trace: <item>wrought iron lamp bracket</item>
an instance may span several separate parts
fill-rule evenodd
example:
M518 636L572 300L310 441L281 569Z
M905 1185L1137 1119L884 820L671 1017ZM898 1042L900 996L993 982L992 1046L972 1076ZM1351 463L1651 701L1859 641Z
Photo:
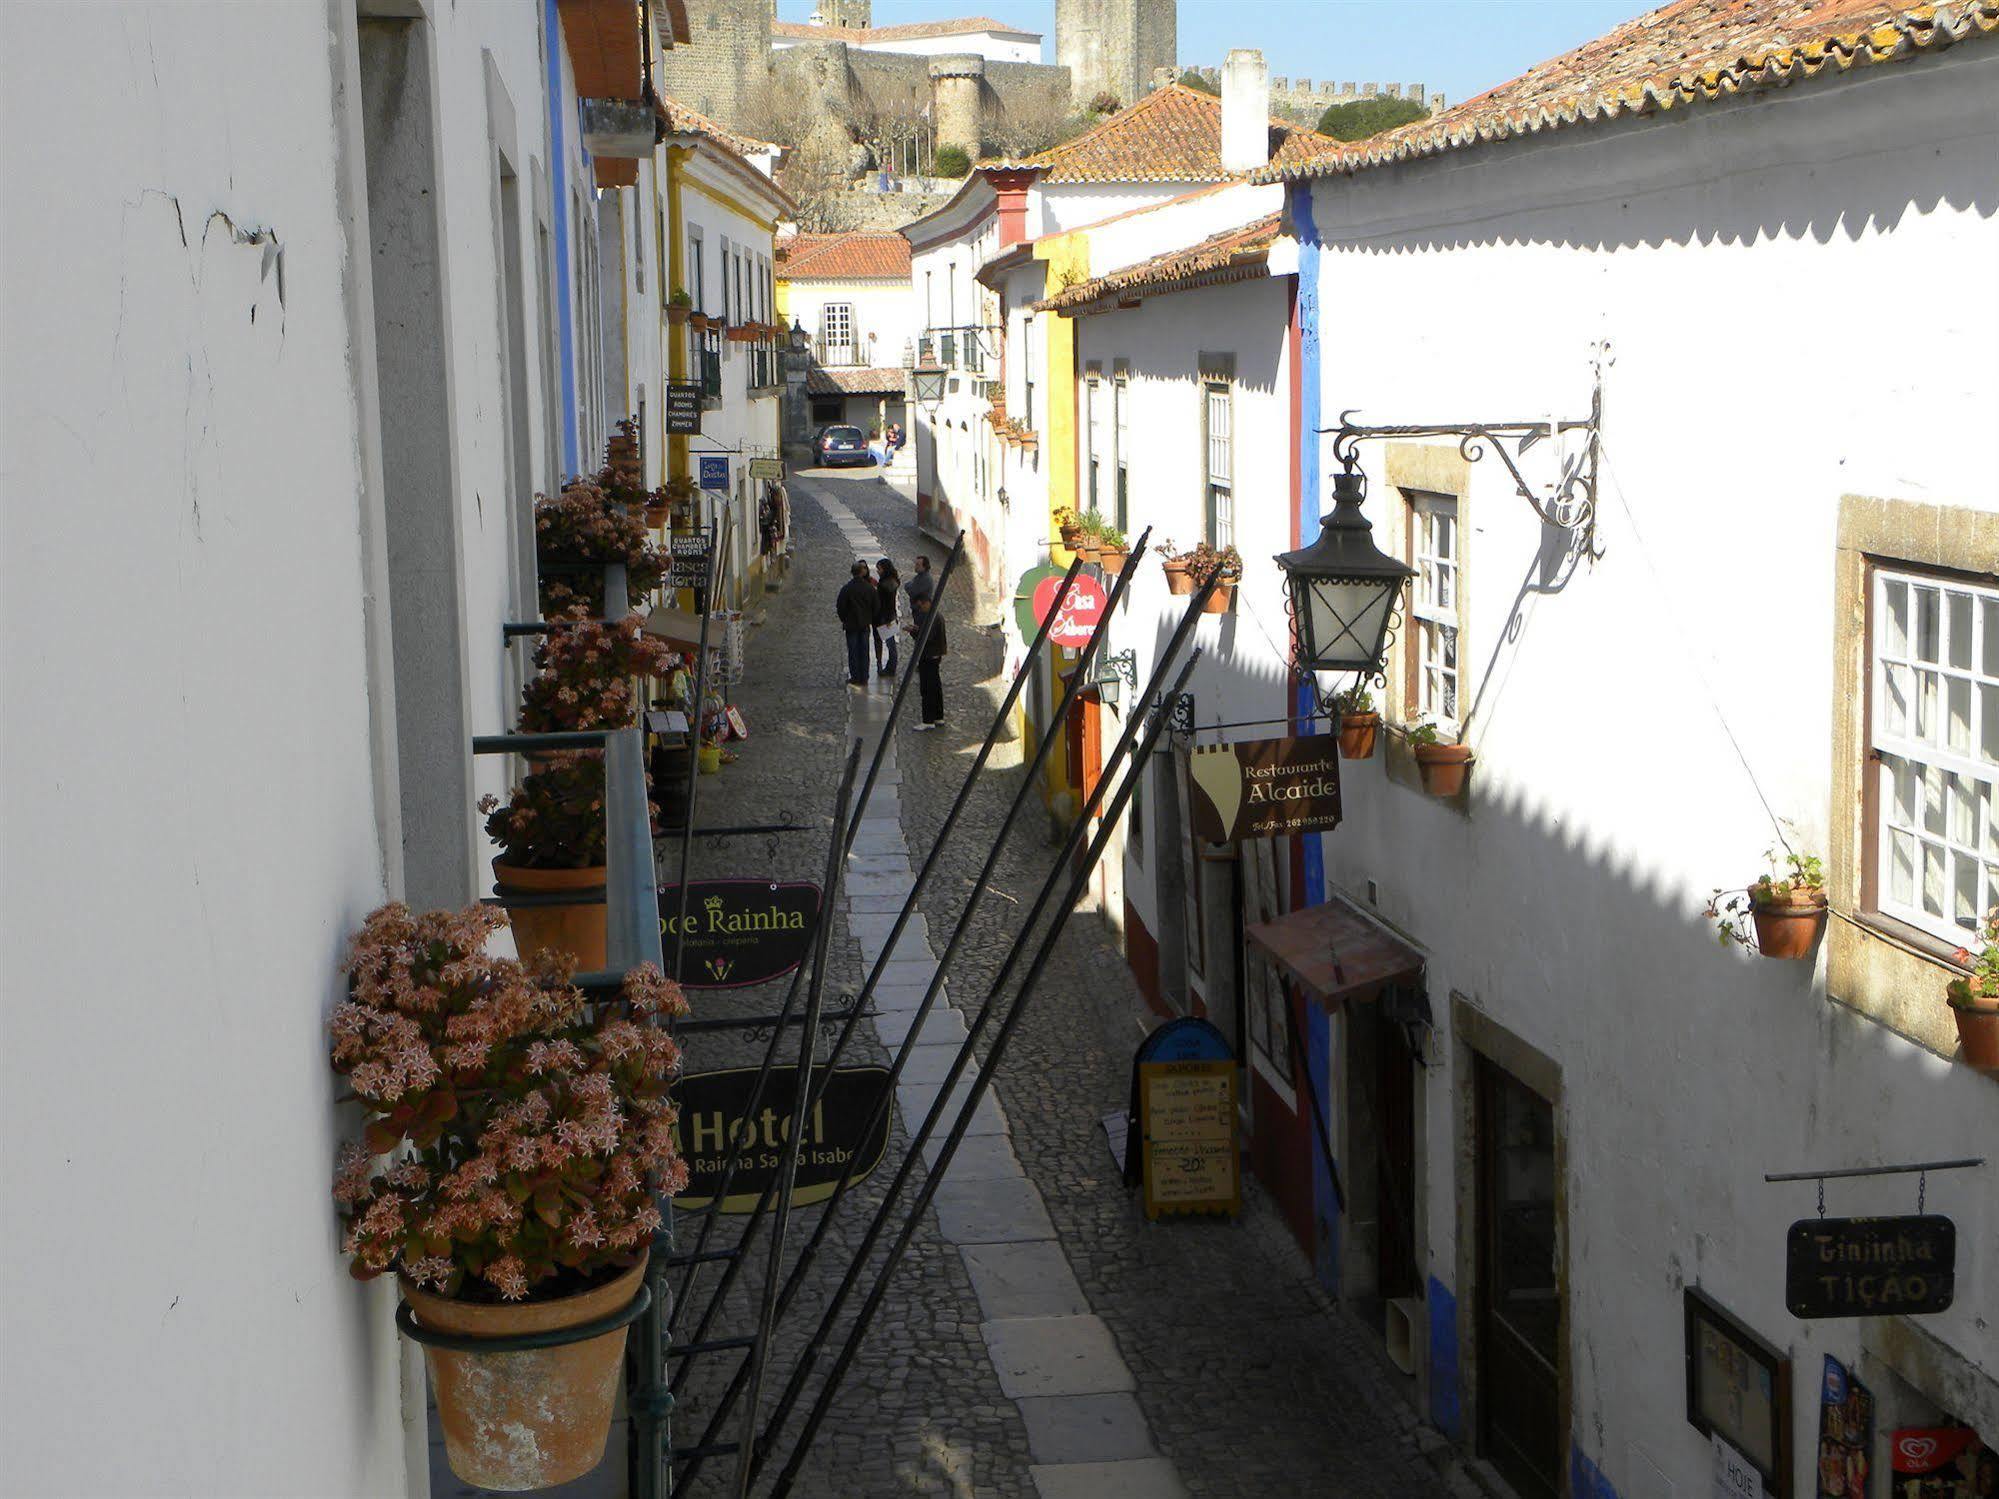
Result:
M1343 412L1338 427L1319 429L1322 435L1332 435L1332 453L1349 472L1358 470L1358 446L1362 441L1401 438L1450 437L1457 439L1459 452L1468 462L1478 462L1489 451L1497 454L1514 482L1516 491L1546 525L1574 532L1580 552L1594 562L1604 555L1595 538L1602 407L1602 386L1600 377L1593 390L1589 415L1579 420L1372 425L1354 422L1355 411ZM1549 438L1552 426L1558 433L1584 433L1587 440L1574 458L1562 464L1551 494L1545 496L1524 474L1520 458L1535 442Z
M1162 713L1166 715L1170 731L1177 734L1190 735L1195 732L1195 695L1190 692L1182 692L1159 699L1151 708L1150 717L1154 719Z
M1105 654L1100 661L1100 670L1122 678L1127 685L1135 689L1137 685L1137 674L1135 650L1129 647L1122 651Z

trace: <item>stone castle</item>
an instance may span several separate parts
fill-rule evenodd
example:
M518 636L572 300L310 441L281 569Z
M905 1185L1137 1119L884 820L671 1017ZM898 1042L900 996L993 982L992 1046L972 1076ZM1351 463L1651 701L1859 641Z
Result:
M1273 75L1270 79L1271 107L1272 113L1313 125L1329 106L1354 103L1365 98L1399 98L1425 104L1429 114L1441 113L1447 104L1443 93L1426 94L1422 83L1365 82L1320 80ZM1149 86L1158 87L1190 72L1219 94L1221 81L1220 67L1199 66L1182 69L1155 68Z

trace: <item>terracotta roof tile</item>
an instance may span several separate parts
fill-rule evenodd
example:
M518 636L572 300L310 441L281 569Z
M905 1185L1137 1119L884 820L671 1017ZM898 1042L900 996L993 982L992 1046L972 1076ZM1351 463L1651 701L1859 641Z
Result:
M1040 38L1040 33L985 17L968 18L865 28L848 28L780 21L772 22L772 35L789 39L829 41L836 40L852 43L878 43L990 32Z
M788 280L908 280L911 274L909 241L898 232L854 232L831 234L800 233L789 241L780 258L779 277Z
M1221 231L1193 246L1171 251L1097 278L1071 285L1033 304L1034 309L1072 312L1109 299L1186 290L1260 275L1279 231L1280 214L1273 213L1243 226Z
M1016 165L1043 169L1046 183L1121 182L1213 182L1233 176L1221 166L1221 101L1215 96L1175 83L1156 90L1077 137L1017 163L981 162L981 167ZM1270 122L1271 163L1292 171L1340 149L1340 142L1274 117Z
M1254 180L1277 181L1341 174L1549 130L1599 123L1627 115L1647 115L1913 56L1968 40L1999 35L1999 0L1960 0L1912 6L1905 0L1674 0L1516 78L1434 116L1304 162L1275 162Z
M882 394L902 394L906 388L906 373L901 367L840 367L830 368L814 365L807 370L806 387L809 395L819 396Z
M668 96L660 95L656 103L656 111L668 130L674 133L705 135L738 155L747 155L782 150L782 146L737 133Z

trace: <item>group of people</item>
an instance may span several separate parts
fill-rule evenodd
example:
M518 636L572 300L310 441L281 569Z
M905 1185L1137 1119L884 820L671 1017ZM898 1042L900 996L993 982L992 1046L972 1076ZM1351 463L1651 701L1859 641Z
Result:
M836 595L836 612L846 637L849 688L866 689L871 643L876 675L892 681L899 668L899 634L922 636L917 668L920 691L921 720L918 732L942 727L943 713L941 661L947 649L945 624L940 615L924 634L934 606L935 583L927 556L916 557L913 577L905 584L891 558L881 557L872 570L866 561L858 558L852 565L850 581Z

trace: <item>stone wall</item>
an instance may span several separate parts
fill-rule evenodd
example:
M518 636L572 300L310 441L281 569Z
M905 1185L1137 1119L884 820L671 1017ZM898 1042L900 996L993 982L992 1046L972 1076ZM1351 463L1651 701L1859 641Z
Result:
M1171 69L1176 62L1177 8L1174 0L1057 0L1055 26L1058 63L1071 71L1073 100L1082 105L1105 93L1127 106L1143 95L1156 69Z
M658 89L701 113L732 128L745 128L746 110L762 81L770 74L772 0L704 0L691 8L692 42L661 54L657 64Z
M1430 114L1440 113L1447 105L1443 93L1426 95L1423 83L1356 82L1273 75L1270 80L1272 114L1310 119L1312 123L1331 105L1354 103L1366 98L1400 98L1425 103ZM1221 83L1221 68L1206 66L1192 66L1178 71L1163 68L1154 70L1150 83L1157 88L1188 72L1198 77L1219 95Z
M965 78L933 79L933 64L945 60L929 56L867 51L833 41L797 44L774 54L770 63L782 87L806 89L830 108L843 107L850 117L861 117L873 110L922 110L934 104L933 84L966 83ZM1069 73L1059 66L974 59L981 64L978 77L969 81L976 90L981 139L988 139L993 128L1019 119L1066 115L1072 106ZM939 143L956 138L943 128L943 115L933 115L939 122Z

